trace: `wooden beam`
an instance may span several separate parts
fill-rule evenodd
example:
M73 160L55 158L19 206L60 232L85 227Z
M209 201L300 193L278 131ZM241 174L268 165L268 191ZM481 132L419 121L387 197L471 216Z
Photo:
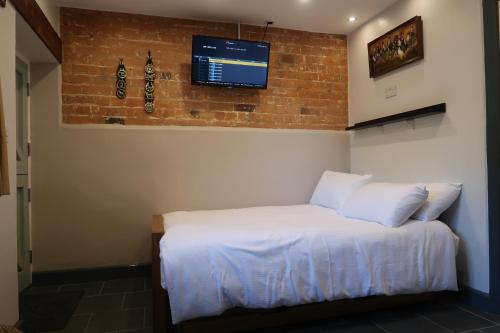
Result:
M6 0L0 0L0 7L5 7L6 5Z
M47 47L60 64L62 61L62 42L58 35L37 3L36 0L9 0L17 11L24 19L42 41Z

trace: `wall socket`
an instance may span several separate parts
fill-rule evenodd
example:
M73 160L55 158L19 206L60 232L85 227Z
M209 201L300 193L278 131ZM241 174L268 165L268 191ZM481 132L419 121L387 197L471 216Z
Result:
M387 87L385 90L385 99L387 99L392 98L397 96L398 92L397 86L395 85L393 86Z
M125 125L125 118L123 117L105 117L105 124L114 124Z
M234 104L234 111L243 112L253 112L255 111L256 105L252 104Z

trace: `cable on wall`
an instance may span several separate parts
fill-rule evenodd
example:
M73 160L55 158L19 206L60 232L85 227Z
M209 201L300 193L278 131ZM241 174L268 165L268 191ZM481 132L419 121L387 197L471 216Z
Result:
M262 39L262 42L264 42L268 29L269 25L273 25L274 22L272 21L267 21L266 24L264 32Z

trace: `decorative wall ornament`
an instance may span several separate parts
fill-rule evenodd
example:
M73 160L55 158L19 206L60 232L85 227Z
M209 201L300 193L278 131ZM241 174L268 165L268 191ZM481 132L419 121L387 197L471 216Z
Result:
M170 72L161 72L160 75L160 80L171 80L172 78L172 73Z
M370 77L375 78L401 67L424 58L423 31L423 24L420 16L416 16L369 43L368 46Z
M127 72L124 64L123 63L123 59L120 59L120 62L118 66L116 74L117 78L116 85L117 90L116 91L116 97L119 99L125 99L126 95L126 84Z
M155 90L154 84L156 76L154 64L151 56L151 52L149 49L148 54L148 59L145 66L145 111L148 113L154 113L154 88Z

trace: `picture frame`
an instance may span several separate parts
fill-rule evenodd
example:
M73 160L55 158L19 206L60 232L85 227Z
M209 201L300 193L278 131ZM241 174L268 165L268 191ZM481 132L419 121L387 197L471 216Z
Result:
M381 36L368 43L368 54L370 78L376 78L385 74L414 62L418 61L424 58L423 30L423 24L421 16L416 16L405 22Z

